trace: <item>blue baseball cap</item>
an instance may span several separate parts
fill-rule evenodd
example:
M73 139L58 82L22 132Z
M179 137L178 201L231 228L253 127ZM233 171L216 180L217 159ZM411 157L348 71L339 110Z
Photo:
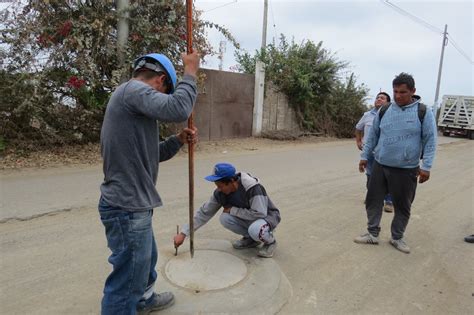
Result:
M236 170L234 166L228 163L219 163L214 166L213 174L205 177L206 180L213 182L215 182L225 178L229 178L235 176L236 174Z

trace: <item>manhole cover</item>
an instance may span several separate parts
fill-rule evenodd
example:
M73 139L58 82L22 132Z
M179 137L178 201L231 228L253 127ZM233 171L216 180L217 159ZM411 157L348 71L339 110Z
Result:
M165 272L166 276L173 284L199 292L206 291L224 289L233 285L244 279L247 274L247 268L245 262L241 259L231 254L225 252L212 250L196 250L192 260L189 253L181 255L170 260L165 267Z

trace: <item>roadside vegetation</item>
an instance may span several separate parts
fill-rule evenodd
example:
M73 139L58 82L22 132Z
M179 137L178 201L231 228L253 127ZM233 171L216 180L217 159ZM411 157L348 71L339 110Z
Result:
M29 0L16 2L0 15L0 60L0 156L11 154L25 157L31 152L80 145L93 145L98 142L105 108L110 94L123 75L130 75L130 64L120 67L117 52L117 19L125 13L116 10L114 1L47 1ZM255 61L260 58L266 65L266 78L272 82L289 97L290 103L296 110L302 131L340 137L351 137L355 123L365 109L364 103L367 93L365 86L357 84L355 74L347 72L348 63L340 60L320 43L305 41L298 44L282 36L278 44L272 44L252 55L241 50L236 54L240 72L251 73L255 72ZM175 64L180 64L180 53L185 50L185 10L184 1L172 0L131 0L128 42L125 51L125 60L132 60L137 56L153 51L159 51L169 55ZM193 46L204 55L215 54L206 37L206 29L215 28L238 49L238 44L228 30L221 26L202 19L199 11L195 11L193 31Z
M357 84L355 74L348 72L348 62L339 60L336 55L324 47L322 42L316 43L309 40L298 43L289 40L282 34L279 42L268 45L263 49L252 54L244 51L238 51L236 55L240 71L255 74L255 64L258 59L265 64L265 80L273 82L279 90L288 96L290 105L296 110L298 120L301 128L305 131L321 133L328 136L345 137L352 137L354 133L354 126L363 113L367 108L365 104L367 96L367 88L362 84Z
M119 66L117 50L117 19L124 13L116 10L114 1L50 1L28 0L18 1L0 16L0 38L4 45L0 46L0 100L0 151L11 149L27 152L56 146L94 143L98 141L105 107L111 91L118 84L123 73L130 74L129 62L124 68ZM154 51L159 51L169 56L174 63L180 64L180 53L186 49L185 1L173 0L130 0L128 44L125 53L125 60L133 60L137 56ZM193 18L193 46L204 55L214 53L206 37L206 29L215 28L231 42L238 46L228 31L219 25L202 19L198 10Z

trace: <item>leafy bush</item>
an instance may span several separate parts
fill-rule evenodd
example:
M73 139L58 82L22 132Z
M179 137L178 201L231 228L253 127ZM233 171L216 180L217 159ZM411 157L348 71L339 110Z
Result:
M248 73L255 73L255 62L260 59L265 65L266 73L265 77L267 81L272 81L280 91L287 95L291 106L295 109L300 124L303 130L321 132L327 135L342 137L352 137L354 130L354 126L366 108L364 104L367 94L367 90L364 85L357 85L354 73L345 78L341 78L341 74L347 69L348 63L337 59L330 51L322 47L322 42L316 44L311 41L305 41L298 45L293 41L289 42L284 35L281 35L279 44L271 44L251 56L248 52L238 51L236 57L239 64L239 70Z
M63 0L29 0L16 3L9 12L0 15L0 37L5 46L0 47L0 58L3 62L0 67L0 129L8 145L31 148L61 144L94 142L98 140L104 108L111 92L123 75L130 73L130 62L120 68L117 51L117 19L125 13L116 10L115 1ZM125 50L126 60L131 61L138 56L152 52L161 52L169 56L175 64L180 62L180 53L185 51L186 14L183 0L130 0L129 13L130 18L128 44ZM193 46L204 55L214 53L205 36L206 27L216 28L233 43L238 45L225 28L200 18L200 12L195 10L193 20Z

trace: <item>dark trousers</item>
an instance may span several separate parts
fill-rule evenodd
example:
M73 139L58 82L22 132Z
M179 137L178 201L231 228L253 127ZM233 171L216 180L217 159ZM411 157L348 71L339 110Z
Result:
M385 204L393 204L391 194L389 193L385 195L384 200ZM365 175L367 176L366 187L368 189L370 179L370 175Z
M381 165L376 161L374 161L367 192L366 203L366 208L368 220L368 232L374 236L378 236L380 229L380 224L382 216L385 195L390 191L392 198L394 209L394 217L392 221L391 228L392 238L396 240L402 238L409 220L410 216L411 205L414 199L417 185L417 176L418 168L407 169L390 167Z

